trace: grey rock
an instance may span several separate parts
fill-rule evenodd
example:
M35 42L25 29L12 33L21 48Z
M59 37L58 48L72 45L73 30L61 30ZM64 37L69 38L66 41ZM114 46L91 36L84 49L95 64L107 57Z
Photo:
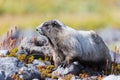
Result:
M31 63L34 65L39 66L45 66L45 63L39 60L35 60Z
M43 80L58 80L58 79L46 78Z
M84 67L78 63L77 61L72 62L71 64L69 64L68 66L65 65L66 63L63 63L61 65L57 67L57 69L55 71L52 72L52 76L59 76L60 75L62 76L71 73L71 74L78 75L80 73L80 70L82 70ZM58 74L55 73L58 73ZM59 74L59 75L58 74Z
M117 75L110 75L102 79L105 80L120 80L120 75L116 76Z
M73 80L80 80L80 77L78 76L74 76L70 79Z
M45 64L46 65L51 65L51 62L50 61L46 61Z
M7 56L5 55L9 54L9 50L0 50L0 55L2 55Z
M40 73L37 69L37 67L32 64L28 64L28 67L23 67L19 70L23 70L22 71L21 77L22 76L24 80L29 80L36 79L40 80L41 78Z
M34 80L40 80L38 79L31 79Z
M9 76L7 76L5 80L14 80Z
M5 72L0 70L0 80L5 80Z
M16 54L17 55L25 54L28 55L28 52L27 51L23 49L24 50L20 49Z
M0 70L3 70L5 73L6 77L9 76L10 76L16 72L18 72L19 69L24 66L24 64L20 62L17 58L13 57L1 57L0 60Z
M69 80L93 80L98 76L93 76L85 78L81 78L78 76L74 76Z
M81 71L84 67L83 66L79 64L80 63L76 61L72 63L71 62L69 69L69 73L71 73L77 75L80 73L80 69Z

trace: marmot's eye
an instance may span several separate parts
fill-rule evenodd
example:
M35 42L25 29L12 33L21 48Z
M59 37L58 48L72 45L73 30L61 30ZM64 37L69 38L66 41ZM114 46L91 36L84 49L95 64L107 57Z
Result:
M44 24L45 27L49 25L48 24Z

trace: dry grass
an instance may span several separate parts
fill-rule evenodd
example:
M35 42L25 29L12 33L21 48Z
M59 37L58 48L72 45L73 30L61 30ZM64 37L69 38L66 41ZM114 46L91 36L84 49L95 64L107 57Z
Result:
M20 41L21 43L22 38L20 37L17 38L16 35L13 39L13 34L17 33L17 27L14 27L14 28L7 32L6 36L5 37L0 43L0 49L6 50L10 50L14 48L18 45L19 45ZM18 44L17 45L17 43L18 43Z
M119 52L118 48L119 47L115 46L114 57L114 62L113 62L111 70L111 74L117 74L117 70L118 71L120 71L118 68L118 66L119 64L120 65L119 63L118 65L117 63L117 55ZM120 73L120 72L119 72L119 73Z

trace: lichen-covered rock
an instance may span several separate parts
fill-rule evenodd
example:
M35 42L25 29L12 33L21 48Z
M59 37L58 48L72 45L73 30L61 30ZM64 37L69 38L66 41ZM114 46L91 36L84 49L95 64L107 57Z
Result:
M58 66L56 70L52 72L52 76L58 76L62 75L62 76L70 73L76 75L78 75L80 73L80 69L81 71L84 67L83 66L79 64L80 63L76 61L72 63L67 66L65 64L67 63L63 63L59 66Z
M29 80L36 79L41 80L40 72L38 71L37 67L32 64L28 64L28 67L23 67L19 70L23 72L18 74L20 74L20 77L21 75L24 80Z
M20 62L17 58L13 57L1 57L0 60L0 70L4 71L7 78L7 76L10 76L16 72L18 72L19 69L24 66L24 64Z

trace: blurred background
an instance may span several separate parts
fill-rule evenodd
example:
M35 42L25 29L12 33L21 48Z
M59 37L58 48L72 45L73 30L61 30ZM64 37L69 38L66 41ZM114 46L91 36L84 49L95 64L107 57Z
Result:
M0 0L0 35L4 34L7 30L8 31L11 26L17 26L23 29L30 28L35 28L41 23L47 20L54 19L58 19L65 23L67 25L76 29L87 30L92 30L90 29L97 30L106 29L106 27L110 27L112 29L119 29L120 27L120 0ZM111 33L110 31L107 32ZM105 30L104 32L106 32Z

